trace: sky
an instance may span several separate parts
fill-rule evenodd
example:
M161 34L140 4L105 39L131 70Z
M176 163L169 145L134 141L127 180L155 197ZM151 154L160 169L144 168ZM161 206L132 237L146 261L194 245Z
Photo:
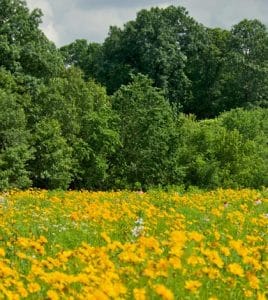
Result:
M220 27L229 29L232 26L245 18L252 19L258 19L268 26L268 0L174 0L170 1L166 0L161 1L145 0L26 0L27 4L30 9L39 8L43 11L43 22L41 28L49 39L53 41L58 46L66 45L77 39L86 39L91 42L102 42L107 36L110 25L114 25L121 26L128 21L135 19L136 13L143 8L148 8L158 6L163 8L171 5L180 6L184 6L195 20L209 27Z

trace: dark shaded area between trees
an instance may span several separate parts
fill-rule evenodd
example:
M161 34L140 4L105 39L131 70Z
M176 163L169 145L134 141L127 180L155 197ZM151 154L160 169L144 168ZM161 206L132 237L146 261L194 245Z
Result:
M203 188L230 187L234 188L247 187L261 188L268 185L268 28L258 20L243 20L228 30L217 28L207 28L190 17L184 8L171 6L165 9L155 8L140 11L135 20L127 22L123 28L111 27L108 36L102 44L93 43L80 39L59 49L39 30L42 14L40 10L29 11L24 0L0 0L0 189L35 187L53 189L135 189L179 185L187 187L194 185Z

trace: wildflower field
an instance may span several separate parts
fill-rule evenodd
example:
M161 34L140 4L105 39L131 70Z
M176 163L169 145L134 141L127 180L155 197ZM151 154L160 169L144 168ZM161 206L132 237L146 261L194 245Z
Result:
M176 192L150 192L146 193L124 192L62 192L28 190L11 192L0 199L0 299L153 299L266 299L268 287L267 227L268 223L268 200L263 193L252 190L221 190L180 195Z

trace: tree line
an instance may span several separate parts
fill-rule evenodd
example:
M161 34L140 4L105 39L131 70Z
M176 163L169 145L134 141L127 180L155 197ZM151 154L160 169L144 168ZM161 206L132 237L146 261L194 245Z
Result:
M58 49L39 29L42 13L38 8L30 12L24 0L0 0L0 189L35 187L53 189L135 189L159 186L181 185L188 187L192 185L204 188L229 187L252 187L259 188L268 184L268 36L267 27L258 20L243 20L229 30L205 27L194 20L183 7L154 8L140 11L135 20L127 22L123 28L111 27L108 36L103 43L94 43L81 39Z

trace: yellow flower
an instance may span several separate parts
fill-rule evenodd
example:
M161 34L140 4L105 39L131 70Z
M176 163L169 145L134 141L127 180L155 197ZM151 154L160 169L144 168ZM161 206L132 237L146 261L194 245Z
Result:
M242 241L240 240L233 240L229 242L230 247L234 249L240 256L244 257L248 255L249 254L249 250L244 246Z
M185 282L185 288L188 290L192 292L196 292L201 286L202 285L199 281L195 280L189 280Z
M108 245L109 244L111 243L111 239L106 232L102 232L101 235L101 236L105 241Z
M135 288L133 291L134 299L137 300L145 300L146 298L146 293L145 288L139 288L141 289Z
M94 291L93 293L89 293L91 294L90 296L92 297L88 297L88 299L93 300L109 300L109 298L106 294L99 290Z
M211 211L212 214L218 217L221 217L222 215L222 214L219 209L215 208L214 207Z
M244 293L245 297L247 297L248 298L253 296L253 292L250 290L246 290Z
M2 248L0 248L0 256L5 256L5 250Z
M182 268L181 261L179 258L175 257L171 257L169 260L169 264L175 269L180 269Z
M226 256L230 256L230 251L228 247L223 247L225 246L221 247L221 249L220 250L222 254Z
M229 272L233 273L235 275L242 277L244 276L244 271L241 266L237 263L231 263L233 264L229 264L228 267Z
M211 279L215 279L220 277L220 273L218 269L209 267L205 267L201 270Z
M72 221L73 220L74 221L78 221L79 219L78 213L76 212L72 212L70 217Z
M22 252L17 252L16 255L21 259L26 259L27 257L27 255Z
M256 275L250 273L246 275L248 276L247 277L249 282L250 287L254 289L259 289L259 280L256 276Z
M23 285L19 285L17 288L18 291L20 295L24 298L28 296L28 292L27 291L24 287Z
M267 300L267 296L266 298L267 295L264 293L258 293L257 298L257 300Z
M49 241L45 238L47 237L41 236L40 237L38 241L39 242L42 244L44 244L48 242Z
M220 239L220 233L218 231L214 231L214 235L216 240L219 241Z
M207 256L210 261L215 264L218 268L222 268L224 264L224 263L219 255L217 251L213 250L206 249L202 251L203 254Z
M172 292L167 288L163 285L162 284L158 284L154 286L156 293L162 297L162 299L167 300L173 300L174 298L174 296Z
M197 242L201 242L204 238L205 237L201 234L195 231L190 232L188 234L188 238L191 240L193 240Z
M28 290L30 293L34 293L39 291L41 288L39 284L37 283L29 283L28 286Z
M58 300L59 298L58 294L54 291L53 290L49 290L47 293L47 295L48 299L53 300Z
M205 260L202 257L194 256L195 255L191 256L187 259L187 263L190 265L194 265L193 266L200 264L198 265L203 265L205 264Z

